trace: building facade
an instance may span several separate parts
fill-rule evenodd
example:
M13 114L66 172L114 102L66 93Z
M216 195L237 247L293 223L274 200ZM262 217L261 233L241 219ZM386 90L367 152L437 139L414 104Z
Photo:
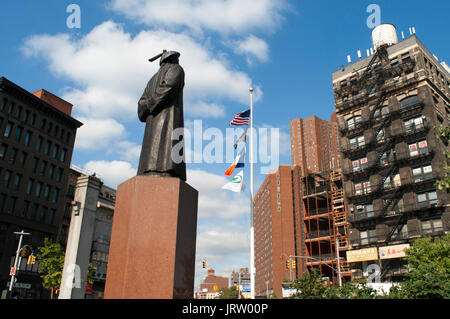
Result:
M46 237L56 241L61 230L70 164L77 128L83 124L71 117L72 105L47 91L41 90L33 94L22 88L2 76L0 82L0 244L0 284L3 291L10 279L9 270L13 264L18 243L18 239L14 232L23 230L32 234L23 238L23 245L27 245L33 249L35 255L38 247L43 244ZM48 293L41 289L41 280L37 273L37 266L26 265L26 258L22 258L17 281L25 284L28 288L17 288L16 293L22 298L46 298Z
M330 121L323 120L315 116L310 117L306 119L297 118L290 121L291 155L292 167L301 166L303 174L307 174L308 171L317 173L329 170L332 167L339 167L339 159L338 155L339 145L336 116L333 111Z
M59 299L103 299L106 278L115 202L116 190L105 185L96 175L77 168L73 166L70 171L72 178L68 188L73 188L73 196L70 203L71 211L70 225L67 237L64 268ZM80 276L78 285L72 286L66 283L73 280L71 271L73 267L78 267ZM87 283L87 275L90 263L95 269L91 274L93 280L92 284Z
M195 299L214 299L218 297L221 289L229 287L229 278L227 277L216 276L214 269L208 269L207 275L203 281L200 285L200 289L195 295Z
M292 189L292 173L290 165L280 165L278 171L271 171L266 177L259 189L254 198L254 220L255 242L255 296L271 296L274 292L277 297L282 297L282 284L284 280L289 280L292 275L291 269L286 269L286 262L290 256L295 255L295 234L293 200Z
M442 125L448 128L450 108L449 74L444 68L416 37L415 35L398 43L378 47L375 54L332 73L338 126L341 139L341 160L344 176L344 188L350 226L349 235L351 247L347 255L352 261L353 277L368 276L370 264L377 264L381 281L400 281L405 271L404 248L416 238L426 236L441 236L449 231L450 222L449 193L436 189L434 182L444 174L440 164L447 162L443 151L449 148L435 137L435 127ZM396 247L404 252L388 256L387 251L396 251Z

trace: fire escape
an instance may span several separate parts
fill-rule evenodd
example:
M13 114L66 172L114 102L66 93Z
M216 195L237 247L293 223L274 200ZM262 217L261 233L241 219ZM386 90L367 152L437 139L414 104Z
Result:
M376 155L376 159L371 168L374 171L381 176L381 182L377 185L371 185L376 188L374 194L379 198L383 198L383 203L382 210L377 217L382 218L386 217L390 207L395 207L403 195L403 191L402 187L395 187L388 192L384 189L386 182L393 183L394 176L399 173L400 167L400 162L395 151L395 143L399 136L394 134L389 128L391 125L391 121L398 111L390 109L387 113L382 110L384 103L390 94L398 89L394 81L389 81L394 78L400 76L403 72L414 69L415 63L412 59L403 61L395 66L392 65L387 52L387 44L378 48L363 74L355 81L351 85L336 91L338 97L348 96L349 93L358 91L361 94L353 95L353 99L342 104L341 108L346 108L366 103L372 105L368 120L356 123L355 130L372 129L374 133L373 140ZM400 213L384 240L385 245L396 240L402 229L407 217L406 213ZM388 269L388 265L386 264L381 275L382 278ZM369 103L373 100L373 104Z

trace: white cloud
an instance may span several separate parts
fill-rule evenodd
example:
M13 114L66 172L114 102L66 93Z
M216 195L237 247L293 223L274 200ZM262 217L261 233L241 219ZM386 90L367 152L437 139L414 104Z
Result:
M121 161L110 161L112 162L104 161L90 161L85 164L83 168L95 172L97 176L101 178L106 185L113 188L117 188L118 185L130 178L136 175L137 169L133 168L131 164L127 162Z
M253 35L249 35L246 39L233 42L233 48L236 53L246 56L248 64L252 64L254 57L260 62L267 62L269 58L269 46L264 40Z
M249 213L250 206L249 203L249 199L242 193L234 193L220 188L228 182L228 179L223 175L219 175L200 170L187 170L187 182L193 187L199 191L199 200L198 215L200 219L209 218L213 218L232 219Z
M139 159L141 150L141 145L139 145L135 143L127 141L121 141L116 143L116 145L117 151L120 157L121 158L128 161L134 161Z
M96 150L109 148L111 143L116 141L122 138L125 132L125 128L123 125L112 119L100 119L78 118L83 124L77 131L76 142L75 148L79 149Z
M197 101L199 102L186 104L184 106L185 114L197 118L219 118L225 116L225 111L223 106L213 103L208 103L201 101Z
M123 14L128 18L137 22L152 26L163 26L167 28L186 27L198 32L206 29L215 31L221 33L240 33L251 29L267 30L271 31L278 26L282 18L281 13L287 9L286 1L280 0L168 0L161 1L159 0L111 0L110 4L110 8L115 11Z
M48 61L50 70L56 75L73 81L77 87L66 87L62 97L75 104L74 114L97 118L136 119L137 103L149 79L157 70L159 66L157 62L149 63L147 59L165 48L181 52L180 62L186 73L184 96L186 105L200 105L200 107L207 108L217 116L221 115L221 108L215 103L207 105L197 101L225 99L244 103L248 102L248 88L253 84L247 74L230 68L227 61L218 58L219 54L213 53L207 44L203 45L185 34L177 34L164 31L142 31L133 38L121 25L107 20L80 39L72 39L68 34L46 35L35 35L26 40L22 49L25 55L31 57L41 56ZM261 87L255 86L255 101L262 96ZM199 111L193 107L194 113Z

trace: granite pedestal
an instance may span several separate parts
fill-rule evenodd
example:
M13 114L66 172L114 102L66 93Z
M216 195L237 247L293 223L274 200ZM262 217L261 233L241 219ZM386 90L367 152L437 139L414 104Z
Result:
M116 194L116 199L105 288L104 299L184 299L193 298L195 263L197 216L198 192L182 180L171 177L145 176L136 176L119 185Z

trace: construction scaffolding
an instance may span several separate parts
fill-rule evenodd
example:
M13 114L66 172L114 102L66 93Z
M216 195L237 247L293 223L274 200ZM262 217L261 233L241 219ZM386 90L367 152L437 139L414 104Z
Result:
M309 173L305 176L301 176L301 199L303 214L303 239L305 255L309 257L304 260L304 269L309 271L313 268L319 269L321 275L337 285L340 276L343 281L351 280L351 274L350 269L345 259L345 252L349 247L347 213L345 204L341 169L333 169L325 173Z

